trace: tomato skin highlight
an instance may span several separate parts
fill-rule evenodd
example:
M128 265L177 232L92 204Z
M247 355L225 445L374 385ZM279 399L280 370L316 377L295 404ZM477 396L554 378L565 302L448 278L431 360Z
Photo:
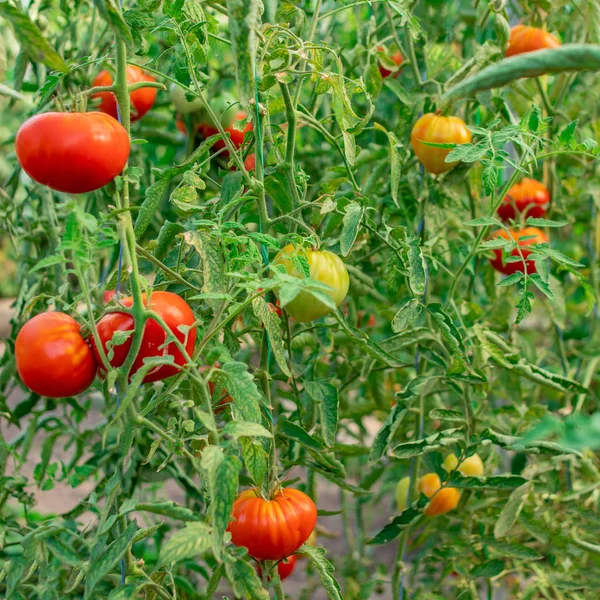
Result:
M509 57L538 50L552 48L556 48L561 46L561 42L554 36L542 29L518 24L511 29L508 47L506 51L506 56Z
M93 383L97 370L97 365L90 347L80 334L80 324L68 315L60 312L45 312L37 315L27 321L17 335L15 346L16 364L19 375L26 386L35 393L50 398L61 398L74 396L86 390Z
M431 499L424 512L429 516L436 516L444 514L456 508L460 499L460 493L458 489L449 487L445 487L441 489L441 481L439 477L436 473L428 473L420 478L418 484L418 489L426 496Z
M148 301L145 293L142 298L148 308L158 313L178 340L185 345L187 353L192 355L196 340L196 329L192 327L186 335L177 328L181 325L191 326L195 320L193 312L185 300L176 294L163 291L154 291ZM166 339L166 331L153 319L149 319L145 325L141 346L130 372L130 378L142 366L145 358L157 356L173 356L175 364L181 366L185 364L186 360L173 341L163 349L162 347ZM97 323L98 334L108 357L109 351L107 345L116 331L132 331L135 325L133 316L122 312L112 312L103 316ZM115 368L122 366L127 359L133 340L131 334L125 342L112 348L113 356L109 363ZM151 370L144 378L142 384L161 380L179 373L180 369L174 366L162 365ZM94 339L90 337L90 343L98 364L102 363ZM133 299L129 297L122 300L123 306L132 307Z
M277 570L281 581L285 580L285 579L291 575L295 568L296 563L298 556L294 554L278 562L277 566ZM257 572L260 578L262 578L262 572L261 568L257 564Z
M445 160L452 149L427 146L424 142L465 144L472 140L472 136L463 120L454 116L443 116L432 113L425 113L415 124L411 133L411 145L416 155L427 171L433 174L440 174L450 170L459 162L446 163Z
M234 503L232 511L232 519L227 529L232 534L232 542L235 546L246 547L250 556L258 560L280 560L291 555L306 542L315 527L317 516L317 509L312 499L301 491L291 488L284 488L277 491L270 501L258 496L254 490L247 490L239 494Z
M544 233L539 229L534 227L527 227L519 231L510 229L510 235L504 230L500 230L492 234L492 238L501 237L508 240L512 238L518 245L525 260L525 268L522 260L504 264L502 248L494 249L495 257L489 261L493 268L506 275L510 275L518 271L524 272L524 267L528 275L538 272L534 261L526 258L533 252L525 247L534 244L547 243L548 239ZM520 256L518 248L514 248L511 253L511 256ZM522 237L536 236L530 239L521 241Z
M130 117L132 123L143 117L153 107L157 93L157 88L149 87L136 89L130 93L131 114ZM116 119L118 119L117 101L115 95L111 92L99 92L91 97L102 99L98 110L111 116ZM128 84L143 82L156 82L154 78L139 67L134 65L127 65L127 80ZM113 83L113 77L107 70L103 70L94 78L93 86L111 86Z
M293 254L302 254L306 257L309 267L311 278L329 285L332 289L325 292L330 296L338 307L346 297L349 287L349 277L348 272L342 260L334 253L327 251L320 251L295 247L290 244L282 249L274 259L273 264L279 264L285 267L288 274L301 279L301 275L296 269L292 260ZM295 298L284 307L287 313L295 320L299 322L309 322L329 314L331 309L306 291L301 291Z
M395 71L391 71L386 68L379 62L378 68L382 78L388 78L391 74L395 78L399 76L401 69L399 68ZM404 63L404 58L399 50L398 50L393 54L388 57L399 67ZM380 52L385 52L384 46L378 46L377 49Z
M27 120L20 128L15 139L15 150L19 162L27 174L35 181L57 191L74 194L86 193L102 188L121 173L129 158L130 146L129 136L123 126L110 116L100 112L78 113L49 112L36 115Z
M521 182L512 186L504 198L497 212L500 219L506 222L511 219L515 220L517 212L522 214L524 218L528 217L539 218L543 217L546 213L550 202L550 193L544 184L535 180L528 178L524 178Z

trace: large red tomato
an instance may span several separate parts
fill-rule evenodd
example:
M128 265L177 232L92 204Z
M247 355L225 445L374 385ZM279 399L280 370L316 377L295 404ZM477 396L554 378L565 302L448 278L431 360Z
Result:
M232 543L237 546L246 547L250 556L258 560L280 560L291 555L306 542L315 527L317 516L317 509L310 497L297 489L285 488L276 492L271 500L265 500L254 490L248 490L240 493L234 503L232 511L232 520L229 524L228 529L232 536Z
M386 78L393 74L394 77L396 77L400 74L401 70L400 68L394 71L392 71L383 66L381 62L377 65L382 78ZM388 57L399 67L403 64L404 59L399 49L393 54ZM378 46L377 48L378 52L385 52L384 46Z
M226 133L229 133L233 145L238 149L243 144L246 132L252 131L252 123L248 122L242 132L234 127L234 123L245 120L247 115L244 111L237 111L232 118L224 119L223 124ZM198 125L198 131L202 137L206 138L219 133L214 124L205 122ZM213 146L213 150L216 151L226 148L225 140L218 139Z
M157 88L149 87L142 87L130 93L131 113L130 121L133 122L144 116L153 107L157 93ZM102 99L98 109L116 119L118 118L116 96L110 92L100 92L92 97ZM155 82L154 78L139 67L134 65L127 65L127 81L129 85L140 82ZM113 83L113 77L108 71L103 70L96 77L93 83L93 87L100 86L111 86Z
M97 371L97 367L92 350L80 334L80 326L72 317L60 312L48 312L39 314L27 321L17 335L15 346L16 364L18 372L24 384L37 394L51 398L62 398L76 395L84 391L92 384Z
M327 285L332 289L325 292L329 295L338 307L346 297L349 287L349 277L348 272L342 260L334 253L327 251L319 251L310 249L296 248L291 243L282 249L274 259L273 264L283 265L289 275L301 278L301 274L297 270L292 260L293 254L302 254L307 260L311 278ZM284 307L287 313L295 320L299 322L309 322L331 313L331 308L306 291L301 291L295 298Z
M151 294L149 302L144 293L144 301L149 309L153 310L163 318L171 332L185 347L188 354L193 354L196 338L196 329L192 327L187 334L179 330L179 326L191 326L195 320L193 312L185 300L172 292L156 291ZM131 377L143 364L145 358L171 355L176 365L184 365L186 360L174 342L164 346L167 334L155 320L149 319L145 326L141 347L130 372ZM121 312L113 312L105 315L98 321L97 326L99 336L108 357L109 351L107 345L116 331L130 331L134 329L134 320L131 315ZM143 378L143 383L158 381L176 374L181 370L174 366L164 365L153 369ZM128 355L133 341L130 335L125 342L112 348L114 355L110 361L113 368L122 366ZM97 348L91 336L90 341L98 364L102 364ZM134 299L127 297L121 302L127 307L132 306Z
M508 47L506 51L506 56L509 57L519 54L535 51L542 49L555 48L561 46L561 42L555 37L546 31L541 29L520 24L512 28Z
M533 252L525 247L535 244L545 243L549 241L544 233L539 229L534 227L527 227L519 231L510 230L510 235L504 230L500 230L494 233L492 237L501 237L508 240L512 238L519 246L524 260ZM490 264L498 271L506 275L512 274L518 271L524 272L523 259L516 262L503 263L502 247L494 250L495 258L490 260ZM527 274L531 275L537 271L535 261L531 260L525 260L525 267ZM511 251L511 256L520 256L519 250L515 248ZM521 239L526 237L530 239Z
M15 142L16 155L25 172L35 181L58 191L75 194L90 192L103 187L121 173L129 158L130 144L126 130L113 118L100 112L76 113L49 112L37 115L27 120L18 131Z
M294 554L280 561L277 565L277 569L279 576L282 581L291 575L295 568L296 563L297 559L297 555ZM262 571L259 565L256 566L258 574L262 579Z
M426 113L415 124L411 133L411 144L415 153L427 171L434 174L439 174L451 170L458 162L446 163L445 160L452 149L429 146L422 142L465 144L471 142L472 136L463 120L454 116L444 116L433 113Z
M498 210L498 215L503 221L514 220L517 212L522 214L524 218L529 217L539 218L543 217L547 210L550 200L550 195L548 190L542 183L529 178L524 178L521 182L512 186L504 198Z
M425 514L429 516L435 516L443 514L452 510L457 506L460 499L460 493L458 489L449 487L441 488L441 481L439 477L436 473L428 473L419 479L418 484L418 489L426 496L431 499L425 510Z

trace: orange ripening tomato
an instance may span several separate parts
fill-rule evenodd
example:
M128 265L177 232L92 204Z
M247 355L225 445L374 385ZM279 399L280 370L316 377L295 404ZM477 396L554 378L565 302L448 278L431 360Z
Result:
M444 116L432 113L426 113L415 124L411 133L411 144L415 153L427 171L434 174L440 174L451 170L458 162L446 163L445 160L452 149L428 146L422 142L465 144L471 142L472 136L463 120L454 116Z
M392 71L383 66L381 62L377 65L382 78L386 78L393 74L394 77L396 77L400 74L401 70L400 68L394 71ZM399 49L393 54L388 57L399 67L403 64L404 59ZM385 52L384 46L378 46L377 49L378 52Z
M295 568L296 563L298 556L294 554L280 561L277 565L277 569L281 582L291 575ZM258 574L262 579L262 571L260 566L256 565Z
M254 490L248 490L240 493L234 503L232 511L232 518L227 530L232 534L232 542L235 546L246 547L250 556L258 560L280 560L291 555L306 542L315 527L317 516L317 509L312 499L301 491L291 488L284 488L277 491L271 500L265 500Z
M113 118L100 112L77 113L49 112L37 115L27 120L18 131L15 141L15 149L18 161L27 174L35 181L57 191L74 194L87 193L101 188L113 180L124 168L129 157L130 147L129 137L124 127Z
M244 165L247 171L254 171L256 167L256 156L254 152L246 157L245 162L244 160Z
M80 325L70 316L60 312L45 312L37 315L27 321L17 335L15 346L16 366L23 383L31 390L39 395L51 398L61 398L74 396L84 391L93 383L97 370L97 365L90 347L80 334Z
M157 93L157 88L151 87L143 87L130 92L131 114L131 123L144 116L153 107ZM110 115L117 120L118 116L116 96L110 92L101 92L93 95L93 98L100 98L101 102L98 108L100 111ZM127 81L129 85L141 82L156 82L154 78L139 67L134 65L127 65ZM113 78L108 71L103 70L96 77L93 83L93 87L100 86L111 86L113 83Z
M195 321L194 314L187 302L176 294L164 291L156 291L151 294L149 302L144 294L143 299L148 309L152 310L161 316L172 333L184 346L189 355L193 354L196 338L196 328L191 328L186 334L180 330L180 326L192 326ZM171 355L176 365L183 366L187 361L174 342L164 346L167 334L155 320L149 319L145 325L141 346L130 372L130 378L143 364L145 358ZM109 352L108 345L116 331L132 331L135 327L133 315L117 311L104 315L97 323L98 334L108 357ZM109 363L115 368L122 366L127 359L133 340L132 334L121 344L112 347L113 356ZM177 374L180 370L177 366L163 365L156 367L147 373L142 383L158 381ZM98 350L91 335L89 340L98 364L102 364ZM133 299L129 297L122 300L123 306L132 307Z
M442 488L440 479L438 475L434 473L428 473L420 478L418 482L418 489L426 496L431 499L425 510L425 514L429 516L436 516L447 513L456 507L460 499L460 494L459 489L447 487Z
M520 24L512 28L506 53L507 57L539 50L544 49L561 47L561 43L557 38L546 31L541 29Z
M525 247L535 244L547 243L548 239L544 233L539 229L534 227L527 227L519 231L510 230L510 235L504 230L500 230L494 233L492 237L501 237L508 240L512 238L519 246L524 260L533 252ZM494 250L495 257L489 261L493 268L506 275L510 275L518 271L524 272L523 259L515 262L504 263L502 247ZM525 260L525 266L526 272L530 275L537 272L535 261L531 260ZM511 256L520 256L519 250L515 248L511 251ZM530 239L521 239L529 236Z
M514 220L517 212L522 214L524 218L528 217L539 218L543 217L547 210L550 200L550 193L543 183L537 181L529 178L524 178L521 182L512 186L504 198L498 209L498 215L503 221Z
M237 111L230 123L224 126L225 133L228 133L233 144L236 148L240 148L243 144L246 132L251 131L252 129L252 123L248 122L242 132L234 127L234 123L246 120L247 114L242 111ZM219 133L217 128L212 124L206 123L202 123L197 127L198 131L202 137L206 138ZM212 148L214 152L226 148L226 143L221 138L215 142Z

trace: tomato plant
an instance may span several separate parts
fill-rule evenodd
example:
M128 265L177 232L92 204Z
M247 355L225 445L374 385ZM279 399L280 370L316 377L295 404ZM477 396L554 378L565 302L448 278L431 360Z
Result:
M80 325L71 316L58 312L39 313L26 322L20 330L15 342L15 355L17 371L23 383L35 393L52 398L63 398L76 395L88 389L96 376L97 366L90 348L80 333Z
M15 140L15 151L20 164L26 173L34 180L55 190L75 194L90 192L105 186L121 173L129 157L130 145L127 133L120 123L114 119L98 112L76 113L49 112L33 116L20 127Z
M598 114L600 51L597 2L284 0L132 1L0 2L0 338L0 597L14 600L403 599L596 600L599 443L600 229Z

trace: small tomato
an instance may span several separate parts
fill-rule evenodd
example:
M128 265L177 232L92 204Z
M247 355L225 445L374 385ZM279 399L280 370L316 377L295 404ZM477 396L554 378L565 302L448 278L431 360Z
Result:
M171 100L178 113L185 115L203 111L203 103L197 96L189 100L186 91L178 85L174 84L171 84L170 91Z
M408 498L410 486L410 477L404 477L398 481L395 490L395 497L397 506L399 511L401 512L405 510L408 503Z
M232 534L232 542L235 546L246 547L250 556L258 560L280 560L293 554L309 537L315 526L317 518L317 509L312 499L301 491L291 488L282 488L276 492L271 500L265 500L254 490L248 490L240 493L234 503L232 511L232 519L227 529Z
M454 116L444 116L432 113L426 113L415 124L411 133L411 144L415 153L427 171L434 174L439 174L451 170L458 162L445 162L446 158L452 149L429 146L422 142L463 144L469 143L472 137L463 120Z
M27 120L18 131L15 141L15 150L19 163L28 175L37 182L58 191L74 194L86 193L102 188L120 174L128 161L130 150L129 137L124 127L117 121L108 115L99 112L77 113L49 112L36 115Z
M512 28L506 53L507 57L539 50L541 49L556 48L561 46L561 42L554 36L542 29L519 24Z
M521 182L512 186L504 198L498 209L498 215L503 221L507 221L516 217L516 213L522 214L524 218L528 217L539 218L543 217L547 211L550 200L550 194L547 188L542 183L529 178L524 178Z
M460 493L457 488L445 487L442 488L439 476L435 473L428 473L420 478L418 484L419 491L423 492L425 496L431 499L425 510L425 514L429 516L436 516L447 513L456 507L460 499Z
M530 275L537 272L535 261L526 259L533 251L526 248L533 244L547 243L548 239L544 233L539 229L534 227L527 227L519 231L510 230L510 235L504 230L500 230L494 233L492 237L501 237L508 240L512 238L517 243L520 248L514 248L509 255L521 258L521 253L523 259L515 262L504 263L503 256L503 248L494 249L495 258L491 259L490 263L494 269L506 275L509 275L519 271L523 272L525 267L526 273Z
M391 61L396 64L398 68L393 71L388 69L379 60L378 68L382 78L386 78L393 74L394 77L396 77L400 74L401 70L400 68L404 61L404 58L398 49L394 54L387 56ZM378 46L377 51L381 53L387 52L383 46Z
M143 87L130 92L131 114L131 123L144 116L152 107L155 101L157 93L157 88L151 87ZM100 92L93 95L93 98L100 98L101 100L98 110L111 116L116 119L118 118L117 101L115 95L111 92ZM127 81L129 85L141 82L155 82L154 78L139 67L134 65L127 65ZM111 86L113 83L113 77L108 71L103 70L96 77L92 86Z
M349 287L349 276L345 265L337 255L331 252L300 248L295 248L290 244L283 248L274 259L273 264L283 265L288 274L301 279L301 274L296 268L293 261L294 255L304 257L308 263L311 278L327 285L332 289L322 292L330 296L336 306L340 305L346 297ZM287 313L295 320L299 322L309 322L331 313L331 308L319 300L307 291L301 291L292 301L287 303L284 307Z
M74 396L84 391L93 383L97 370L97 365L90 347L80 334L80 325L70 316L60 312L45 312L37 315L27 321L18 333L15 344L16 368L23 382L28 388L39 395L51 398L61 398Z
M484 466L481 457L476 453L469 457L468 457L459 464L456 456L452 453L445 458L443 465L446 471L450 472L454 470L458 467L458 471L465 476L482 476L484 473Z

